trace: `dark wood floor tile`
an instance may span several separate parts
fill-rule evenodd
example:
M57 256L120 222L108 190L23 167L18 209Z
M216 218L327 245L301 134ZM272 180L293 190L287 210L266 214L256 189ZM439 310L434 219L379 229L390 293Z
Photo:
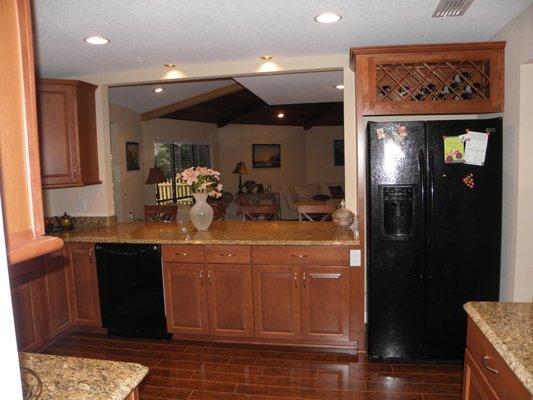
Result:
M289 387L326 389L343 390L364 390L364 382L361 380L356 380L341 382L324 380L296 378L264 375L242 374L215 372L195 372L192 379L215 381L229 382L241 384L250 384Z
M376 381L384 380L393 378L396 379L406 381L424 383L462 383L462 375L458 374L439 374L417 373L396 373L398 372L383 373L379 372L374 374L370 374L367 380Z
M316 361L335 362L337 357L335 354L319 353L293 352L289 352L266 350L247 349L227 348L188 347L185 351L185 353L215 355L226 356L249 357L271 358L278 359L303 360Z
M200 370L204 364L204 363L200 361L180 360L175 360L161 359L158 367L161 368L177 369L186 370Z
M432 384L418 383L399 381L394 379L389 381L377 382L365 382L366 391L376 391L406 393L427 393L450 394L459 394L461 390L461 385L457 384Z
M103 355L83 353L82 357L86 358L106 360L115 361L128 362L137 363L141 364L150 368L159 365L160 359L147 358L143 357L119 356L107 355Z
M233 393L237 387L237 384L225 382L218 382L205 380L183 379L154 376L150 376L144 379L143 384L150 386L170 387L175 388L198 390L204 390L220 392L226 392Z
M175 344L170 342L158 342L148 341L138 342L132 339L113 338L101 337L66 337L63 341L64 343L77 344L83 344L97 346L107 346L125 348L133 349L154 350L178 352L182 352L189 347L188 346Z
M461 395L453 395L433 394L423 394L423 399L426 400L459 400L461 399Z
M289 360L291 359L284 360L264 358L238 357L231 357L228 364L259 366L278 366L283 365L284 367L304 369L342 370L351 368L351 364L347 364L332 362L322 362L298 360ZM391 366L385 365L363 364L353 364L354 368L360 369L369 368L372 370L385 371L389 371Z
M332 400L418 400L422 400L421 394L389 393L384 392L380 393L375 392L353 391L324 390L318 389L289 388L285 387L278 387L254 385L239 385L236 392L244 394L270 396L288 398L309 399Z
M234 373L251 374L275 376L315 379L317 376L318 371L311 369L303 369L280 367L270 367L241 365L221 364L215 364L205 363L201 370L209 372L223 372Z
M181 369L171 369L156 367L152 367L154 368L150 368L149 376L156 376L173 378L190 379L195 371L191 370Z
M43 351L44 354L56 355L61 356L80 357L82 356L82 352L68 350L64 350L59 348L50 347Z
M225 393L202 391L193 391L188 400L278 400L282 398L278 397L264 396L250 395L241 394L233 393ZM144 397L140 400L145 400Z
M142 384L141 385L139 390L140 394L140 399L144 400L146 396L150 396L158 398L178 400L185 400L189 397L192 392L191 390L176 388L170 388L153 386L149 386Z
M425 373L429 373L444 374L448 373L455 374L462 374L462 365L437 365L415 364L392 364L392 370L395 372L402 372Z
M301 346L269 345L238 343L221 343L213 342L210 347L215 348L232 348L241 349L262 350L271 351L294 352L318 353L337 354L355 354L354 350L348 349L325 348L309 347Z

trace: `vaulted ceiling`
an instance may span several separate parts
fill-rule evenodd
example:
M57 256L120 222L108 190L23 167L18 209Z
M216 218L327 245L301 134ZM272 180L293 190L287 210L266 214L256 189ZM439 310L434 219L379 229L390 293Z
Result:
M417 43L431 43L488 40L530 4L533 0L475 0L464 16L443 19L431 17L438 0L230 0L204 0L200 1L182 0L33 0L36 32L37 66L41 75L52 77L64 77L105 72L151 68L162 68L162 63L195 64L242 60L256 60L262 54L272 54L276 57L291 57L336 54L347 54L350 46ZM313 17L326 11L335 12L344 16L340 22L328 25L315 23ZM82 39L93 35L101 35L111 40L106 46L89 46Z

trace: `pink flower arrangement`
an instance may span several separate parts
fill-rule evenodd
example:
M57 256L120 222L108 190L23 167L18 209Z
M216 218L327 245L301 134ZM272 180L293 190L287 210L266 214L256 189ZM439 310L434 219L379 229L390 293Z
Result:
M203 167L191 167L181 172L180 177L186 184L190 186L193 193L206 193L212 197L221 197L222 185L219 172L209 168Z

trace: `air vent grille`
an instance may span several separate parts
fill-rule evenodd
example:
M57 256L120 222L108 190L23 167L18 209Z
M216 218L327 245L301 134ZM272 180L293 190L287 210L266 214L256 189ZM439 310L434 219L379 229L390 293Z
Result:
M469 7L472 4L473 0L440 0L432 16L433 17L439 17L443 18L450 17L455 17L464 15L466 11Z

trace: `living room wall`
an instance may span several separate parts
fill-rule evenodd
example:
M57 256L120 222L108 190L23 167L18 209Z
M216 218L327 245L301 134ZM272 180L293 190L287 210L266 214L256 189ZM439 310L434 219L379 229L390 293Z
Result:
M343 166L334 166L334 159L333 144L334 140L344 140L344 128L341 126L328 126L324 127L318 126L304 132L306 144L306 156L309 161L307 163L307 173L306 177L307 183L344 183L345 170Z

